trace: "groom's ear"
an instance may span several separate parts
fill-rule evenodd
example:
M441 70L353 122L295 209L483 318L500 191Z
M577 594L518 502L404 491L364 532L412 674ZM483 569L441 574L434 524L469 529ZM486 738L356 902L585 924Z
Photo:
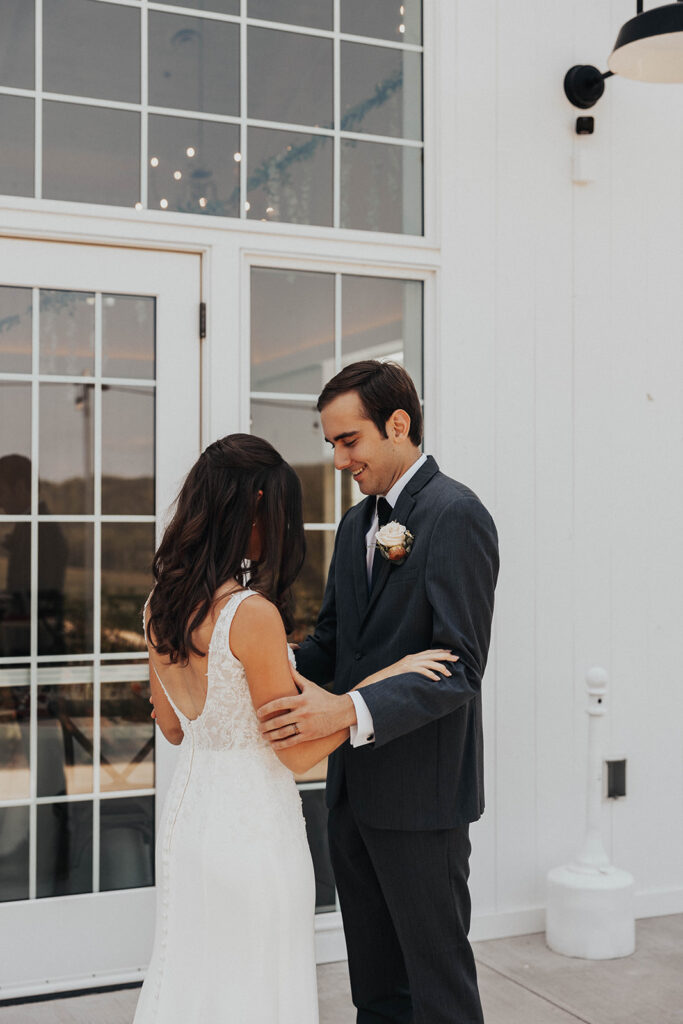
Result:
M385 428L388 437L396 443L402 443L409 439L411 423L411 418L402 408L394 411L386 423Z

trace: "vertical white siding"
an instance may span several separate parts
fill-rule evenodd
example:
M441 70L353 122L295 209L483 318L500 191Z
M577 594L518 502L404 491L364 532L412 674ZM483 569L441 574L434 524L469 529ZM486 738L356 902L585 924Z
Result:
M500 0L458 0L439 4L441 77L440 212L442 259L439 293L439 356L442 382L438 451L444 469L473 486L492 511L499 527L502 561L492 653L485 682L487 814L473 830L472 886L477 935L541 926L546 871L571 858L582 836L586 736L584 675L590 664L602 664L610 673L609 725L610 752L628 757L628 796L605 807L605 840L616 864L635 873L639 913L683 911L683 279L683 86L649 86L612 77L594 109L595 135L584 139L574 135L575 111L561 90L564 74L573 63L594 63L604 70L619 27L636 12L632 0L510 3ZM572 181L576 151L582 151L594 181L578 185Z

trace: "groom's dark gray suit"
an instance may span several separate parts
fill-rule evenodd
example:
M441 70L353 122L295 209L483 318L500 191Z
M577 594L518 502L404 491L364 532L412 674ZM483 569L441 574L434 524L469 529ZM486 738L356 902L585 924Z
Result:
M448 648L460 658L438 682L417 673L405 673L360 690L374 721L374 743L356 748L347 742L330 757L327 785L330 847L343 914L353 995L359 1022L413 1022L417 1024L479 1024L482 1020L473 959L467 938L470 910L467 885L469 852L468 825L480 816L484 808L481 685L488 652L498 560L496 529L489 514L472 490L442 474L430 456L402 490L391 516L414 533L414 546L400 567L384 560L370 592L368 588L365 539L376 505L372 495L346 513L338 529L323 602L314 635L306 639L296 655L298 671L322 686L333 682L334 693L345 693L367 676L405 656L429 648Z

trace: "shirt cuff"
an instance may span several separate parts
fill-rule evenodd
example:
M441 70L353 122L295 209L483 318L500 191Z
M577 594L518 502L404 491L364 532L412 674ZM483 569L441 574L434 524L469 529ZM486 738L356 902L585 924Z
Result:
M356 712L357 724L350 727L350 742L353 747L359 747L374 742L374 726L372 716L365 701L358 690L348 692L348 696L352 699Z

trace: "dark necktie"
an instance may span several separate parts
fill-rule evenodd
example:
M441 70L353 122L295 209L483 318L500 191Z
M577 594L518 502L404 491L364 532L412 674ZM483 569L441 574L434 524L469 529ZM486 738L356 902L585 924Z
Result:
M391 520L393 509L389 502L382 496L378 496L377 501L378 531ZM374 586L384 558L375 547L372 566L371 591Z

